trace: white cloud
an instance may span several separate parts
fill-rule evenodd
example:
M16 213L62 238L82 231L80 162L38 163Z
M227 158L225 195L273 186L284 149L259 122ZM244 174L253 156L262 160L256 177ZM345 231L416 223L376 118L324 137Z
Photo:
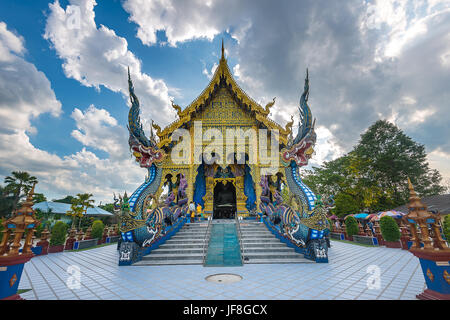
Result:
M450 3L448 0L426 1L383 0L378 0L368 4L366 14L362 28L381 30L383 27L387 29L384 33L381 40L377 45L375 61L381 61L387 58L394 58L399 56L406 46L410 45L421 36L429 33L429 24L435 19L440 19L440 16L450 12Z
M5 54L0 56L0 88L0 133L6 133L17 132L25 130L36 132L35 128L31 127L30 119L40 116L40 114L49 112L55 117L60 115L61 111L61 104L56 98L49 81L41 71L37 70L35 66L23 59L20 55L25 51L23 38L14 34L8 30L5 23L0 22L0 51Z
M10 61L14 59L14 54L22 55L25 50L23 44L23 38L14 34L14 33L9 30L7 30L7 26L5 22L0 22L0 61Z
M129 155L127 144L128 133L124 127L118 125L116 119L111 116L107 110L103 109L98 109L91 105L84 113L76 107L70 116L76 121L77 130L72 130L72 136L86 146L89 146L107 152L112 159L120 159Z
M128 95L127 68L129 66L136 93L141 101L143 119L153 119L162 126L167 125L175 116L174 110L170 106L169 88L162 79L154 79L141 71L142 63L128 48L128 44L125 38L116 35L115 31L103 25L96 26L94 8L96 4L95 0L71 0L69 5L64 10L57 1L49 5L50 11L47 20L44 37L49 40L59 56L64 62L62 66L66 76L72 78L89 87L94 87L99 90L103 86L115 92L121 92L126 99ZM76 20L75 25L69 22Z
M61 104L56 98L47 77L32 64L25 60L21 55L26 51L23 38L7 29L6 23L0 22L0 52L5 54L1 55L0 68L0 177L4 177L14 171L26 171L38 178L37 192L44 193L49 199L86 192L93 193L96 200L112 202L112 192L133 191L144 178L146 172L134 163L127 150L127 133L124 127L118 126L117 121L105 110L91 106L83 112L76 108L72 114L77 126L73 133L74 137L86 146L92 147L109 152L109 159L101 159L85 148L74 154L62 157L35 147L30 141L29 134L37 134L37 129L31 126L31 121L46 112L56 117L62 113ZM67 137L69 144L71 138Z
M131 1L124 1L123 6L126 11L130 13L130 20L138 24L137 36L145 45L151 45L156 43L156 33L160 30L164 30L168 39L168 43L173 46L180 42L188 40L203 38L211 40L220 32L224 29L225 25L219 26L215 23L211 23L210 17L216 3L212 1L208 2L201 0L175 2L164 0L154 0L150 1L142 0L133 0Z
M438 148L432 151L433 152L428 153L427 158L431 167L438 170L442 175L444 177L444 181L450 181L450 154L449 152L445 152L440 148Z
M315 167L320 166L326 161L331 161L341 156L345 153L339 145L337 144L336 139L333 135L330 130L323 126L320 126L315 129L317 136L317 140L316 144L314 148L314 152L313 156L310 161L307 168Z
M212 66L210 71L208 71L205 65L203 69L202 72L208 79L212 79L212 77L218 66L218 64L216 63L214 63L213 66Z

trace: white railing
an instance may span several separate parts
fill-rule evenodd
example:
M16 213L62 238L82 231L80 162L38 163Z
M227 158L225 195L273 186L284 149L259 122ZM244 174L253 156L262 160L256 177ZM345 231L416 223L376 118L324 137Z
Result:
M204 238L203 249L203 251L202 256L203 254L202 262L203 266L205 265L206 257L207 252L206 251L207 246L209 243L210 237L210 233L209 231L212 219L212 216L211 216L209 217L208 218L208 223Z
M244 264L244 251L242 241L242 235L240 225L239 216L238 218L238 214L236 211L235 218L236 226L240 249L241 263Z

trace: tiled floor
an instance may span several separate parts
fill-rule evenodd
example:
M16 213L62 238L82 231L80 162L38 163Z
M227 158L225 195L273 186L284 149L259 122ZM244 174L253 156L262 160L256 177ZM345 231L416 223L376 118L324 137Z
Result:
M101 299L105 300L118 299L191 299L199 300L208 299L284 299L386 299L412 299L424 289L425 283L418 259L410 253L404 250L361 246L333 241L329 253L331 261L327 264L270 264L260 265L254 264L237 267L203 267L199 265L185 266L118 266L118 254L114 245L78 252L56 253L31 259L25 266L19 288L33 290L22 294L22 298L43 300L50 299ZM234 273L242 276L243 280L233 283L223 284L205 281L206 276L218 273ZM70 280L77 275L73 273L78 267L80 271L80 288L69 289L67 283L78 283ZM379 270L379 283L371 280L376 277ZM67 269L72 266L72 270Z

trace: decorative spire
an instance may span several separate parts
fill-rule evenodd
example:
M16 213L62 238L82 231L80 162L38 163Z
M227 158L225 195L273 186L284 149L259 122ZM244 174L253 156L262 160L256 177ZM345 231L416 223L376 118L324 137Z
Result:
M221 60L225 60L224 53L224 42L222 37L222 47L221 51L222 49L221 54L222 52Z
M410 212L412 211L416 211L418 217L419 217L424 214L429 215L427 208L427 205L423 203L416 193L410 180L408 176L408 185L410 193L409 202L408 207Z
M23 203L20 209L18 209L18 212L24 214L28 214L30 215L34 213L34 210L32 209L33 203L34 205L33 199L34 191L36 183L34 183L31 189L27 195L26 201Z

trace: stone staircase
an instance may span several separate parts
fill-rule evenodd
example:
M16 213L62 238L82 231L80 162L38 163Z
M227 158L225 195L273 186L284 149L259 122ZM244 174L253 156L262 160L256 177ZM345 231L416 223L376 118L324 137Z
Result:
M306 259L302 254L298 253L292 248L288 247L273 235L267 228L264 223L241 220L240 225L242 237L242 241L244 252L244 264L272 264L297 263L314 263L314 261Z
M150 254L144 256L142 260L132 265L134 266L167 265L194 265L203 263L203 251L204 239L208 224L207 222L202 222L200 223L187 223L173 236L157 249L153 250Z
M135 266L170 265L202 265L203 261L203 248L205 235L208 225L207 221L199 223L186 223L181 230L157 249L153 250L150 254L144 256L142 260L132 265ZM298 253L292 248L288 247L274 236L263 223L257 222L241 220L240 223L244 253L244 264L256 264L315 263L303 257L303 255ZM228 220L227 223L234 223L234 220ZM219 223L213 219L213 223Z

